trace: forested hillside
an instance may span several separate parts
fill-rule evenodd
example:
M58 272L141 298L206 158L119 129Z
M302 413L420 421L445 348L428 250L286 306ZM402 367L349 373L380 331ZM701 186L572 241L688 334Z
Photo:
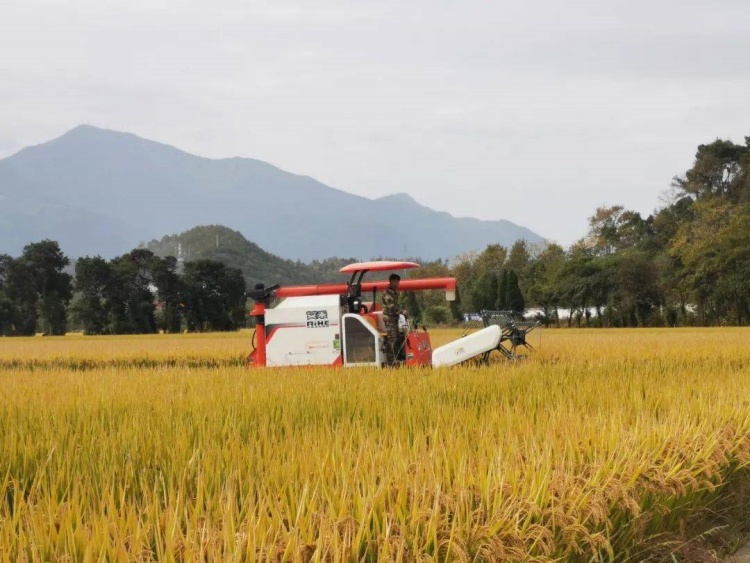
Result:
M165 236L158 240L153 240L146 244L147 249L162 257L173 256L183 261L202 259L215 260L242 271L248 284L263 283L270 285L277 283L283 284L320 283L345 279L339 272L340 268L346 264L357 261L353 258L347 259L332 258L320 261L316 260L309 263L298 261L286 260L267 252L254 243L247 240L240 232L218 225L196 227L183 233Z

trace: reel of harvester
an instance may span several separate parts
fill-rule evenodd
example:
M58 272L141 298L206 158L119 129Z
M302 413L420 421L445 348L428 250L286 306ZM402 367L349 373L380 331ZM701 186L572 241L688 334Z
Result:
M517 351L519 346L525 347L532 352L536 349L528 342L527 335L540 325L538 321L532 321L516 320L515 315L513 311L502 311L484 310L480 313L485 328L495 325L501 329L502 333L499 344L496 349L508 360L514 360L520 357ZM487 364L491 351L485 353L480 359L481 363Z

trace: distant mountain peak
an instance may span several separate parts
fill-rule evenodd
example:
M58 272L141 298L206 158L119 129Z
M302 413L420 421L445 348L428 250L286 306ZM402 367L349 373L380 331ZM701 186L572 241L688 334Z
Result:
M125 137L140 139L146 142L146 139L143 139L134 134L108 129L102 128L87 124L80 124L62 134L61 136L54 139L51 142L84 138Z
M430 209L403 192L373 200L331 187L307 176L297 175L252 158L215 159L196 156L169 145L122 132L81 124L58 138L0 160L0 184L5 199L0 207L0 252L15 252L30 242L44 238L55 238L71 256L99 253L108 257L131 250L142 240L148 240L167 232L179 233L196 225L226 225L267 251L287 259L318 260L342 255L364 260L379 256L416 257L427 260L452 257L496 242L508 246L520 238L535 242L543 240L534 232L505 220L485 221L458 218Z
M412 204L421 205L413 197L406 193L402 192L397 192L399 193L390 194L376 199L376 201L386 201L407 204Z
M83 133L90 132L98 131L117 132L103 128L102 128L88 124L79 124L68 131L62 136L73 134Z
M99 154L108 153L115 157L135 151L142 154L151 153L154 158L169 154L177 156L181 155L192 158L208 160L203 157L194 155L168 144L144 138L132 133L98 127L86 124L81 124L71 129L60 136L45 143L22 150L22 153L31 149L44 150L55 149L63 151L68 156L83 151L92 151Z

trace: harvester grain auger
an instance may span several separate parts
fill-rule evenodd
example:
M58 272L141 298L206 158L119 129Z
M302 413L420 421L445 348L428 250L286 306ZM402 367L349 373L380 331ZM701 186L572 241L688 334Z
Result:
M257 286L247 294L255 303L250 315L257 321L249 363L254 367L308 366L312 365L385 367L386 357L384 345L386 332L382 309L378 303L378 292L385 291L389 284L388 280L362 281L368 272L386 272L420 267L412 262L376 261L351 264L341 269L341 273L352 274L348 283L297 286ZM503 328L495 324L490 324L479 331L433 350L428 332L409 327L403 335L401 364L414 366L450 366L487 355L500 346L504 336ZM401 281L398 291L444 290L448 301L455 300L456 282L455 277L408 279Z

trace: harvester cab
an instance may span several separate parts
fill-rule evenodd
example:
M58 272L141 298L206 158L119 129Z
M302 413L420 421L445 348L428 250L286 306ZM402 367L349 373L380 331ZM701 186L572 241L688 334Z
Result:
M384 272L418 268L419 264L408 262L377 261L351 264L341 269L341 273L352 273L348 284L347 303L349 309L342 319L343 364L347 366L368 365L382 366L385 360L386 328L382 309L378 303L378 289L384 291L388 286L382 287L377 283L368 283L367 288L371 293L371 302L364 301L362 294L364 276L370 272ZM429 335L426 331L420 332L415 328L411 329L407 323L399 341L397 353L398 361L407 365L431 365L432 348ZM451 278L440 278L435 281L446 290L447 300L455 299L455 280Z
M418 268L415 262L374 261L351 264L341 269L342 273L351 274L349 283L295 286L257 286L247 294L255 303L250 315L255 319L256 328L253 340L254 349L249 358L250 365L256 367L307 366L313 365L382 367L386 364L385 343L386 331L382 309L378 303L378 292L385 291L389 284L388 280L364 281L365 276L372 272L389 272ZM413 327L406 328L400 358L402 364L414 366L448 366L485 355L498 347L503 335L499 326L491 325L469 336L441 347L433 351L429 333ZM439 278L405 279L400 282L399 291L443 290L448 301L456 300L456 278Z

